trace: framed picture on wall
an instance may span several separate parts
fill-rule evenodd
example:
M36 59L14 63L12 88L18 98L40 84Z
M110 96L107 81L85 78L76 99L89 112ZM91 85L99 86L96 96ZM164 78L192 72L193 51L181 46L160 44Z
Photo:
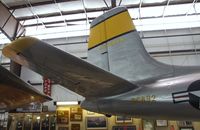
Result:
M168 125L168 121L166 120L156 120L156 126L159 127L167 127Z
M194 130L194 128L192 127L180 127L179 130Z
M142 122L143 126L143 130L155 130L155 126L153 125L155 125L155 121L153 120L143 120Z
M192 121L179 121L177 122L179 127L192 127L193 126Z
M136 130L136 126L114 126L113 125L112 130Z
M107 129L107 121L106 117L102 116L98 116L94 117L86 117L86 128L89 129Z
M61 126L57 128L59 129L57 130L69 130L68 127Z
M71 107L70 110L70 121L82 121L83 112L81 108L79 107Z
M80 124L71 124L71 130L80 130Z
M116 116L116 123L132 123L132 118L127 116Z
M69 122L69 111L65 110L57 110L57 124L68 124Z

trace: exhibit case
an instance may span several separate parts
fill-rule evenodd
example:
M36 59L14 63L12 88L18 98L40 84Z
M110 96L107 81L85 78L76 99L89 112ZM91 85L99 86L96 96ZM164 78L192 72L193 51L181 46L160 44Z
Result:
M43 113L9 113L8 120L8 126L7 130L56 130L56 117L55 112L47 112Z

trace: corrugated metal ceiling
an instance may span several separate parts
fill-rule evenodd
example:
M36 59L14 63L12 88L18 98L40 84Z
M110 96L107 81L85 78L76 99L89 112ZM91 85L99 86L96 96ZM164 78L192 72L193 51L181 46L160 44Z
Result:
M107 10L111 8L111 0L2 0L7 6L10 10L14 10L14 16L26 27L27 31L26 35L35 36L42 39L51 38L77 36L84 36L89 34L89 23L96 17L102 14ZM199 16L200 12L200 5L198 0L116 0L116 5L122 5L128 7L130 15L132 17L137 29L140 31L158 30L162 30L178 28L185 28L198 27L200 26L199 22L200 20Z

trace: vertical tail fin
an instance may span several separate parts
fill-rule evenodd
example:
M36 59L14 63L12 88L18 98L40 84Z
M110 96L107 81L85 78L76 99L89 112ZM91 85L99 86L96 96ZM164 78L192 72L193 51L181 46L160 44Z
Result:
M172 71L172 67L158 62L151 58L145 49L140 37L137 32L130 16L126 8L124 7L118 7L109 11L95 19L91 24L89 41L88 48L88 59L91 63L96 65L101 68L115 74L128 80L136 81L156 77L161 75L166 74Z

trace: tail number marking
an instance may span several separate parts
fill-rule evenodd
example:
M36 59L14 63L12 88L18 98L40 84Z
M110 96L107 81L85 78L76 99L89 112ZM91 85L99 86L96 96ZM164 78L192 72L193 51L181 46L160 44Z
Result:
M155 102L156 100L156 96L154 95L150 95L146 96L140 96L134 97L133 96L132 101L147 102Z

